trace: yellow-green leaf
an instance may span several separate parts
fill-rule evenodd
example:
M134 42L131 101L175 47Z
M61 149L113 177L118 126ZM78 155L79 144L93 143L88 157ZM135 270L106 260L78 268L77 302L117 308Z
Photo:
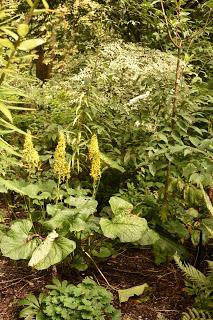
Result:
M207 208L213 217L213 206L210 200L208 195L205 191L202 184L200 182L200 188L202 192L205 202Z
M119 299L121 303L124 302L128 301L129 298L135 295L139 296L140 295L145 291L145 289L149 288L148 284L146 283L142 284L144 285L135 286L127 289L119 290L118 289Z
M1 27L0 29L6 34L11 37L15 39L13 40L16 40L17 42L18 38L18 35L9 29L5 27Z
M45 9L49 9L49 6L46 0L42 0L43 6L44 4Z
M34 4L33 3L31 0L26 0L26 1L30 7L33 7Z
M32 39L26 40L20 43L20 46L19 44L18 49L24 51L28 51L33 49L41 45L45 42L43 39L39 38L35 39Z
M0 46L6 47L12 50L15 50L13 43L8 39L4 38L6 39L0 38Z
M23 23L23 24L18 25L17 30L18 34L20 37L24 37L28 34L29 30L29 26L27 24Z
M0 110L10 122L13 122L12 115L9 109L4 103L0 102Z

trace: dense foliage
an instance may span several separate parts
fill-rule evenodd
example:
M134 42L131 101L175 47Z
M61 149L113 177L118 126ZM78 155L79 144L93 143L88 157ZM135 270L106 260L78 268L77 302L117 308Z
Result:
M1 65L0 86L1 135L0 142L0 191L14 211L9 225L5 223L5 215L1 216L0 233L0 247L2 255L15 260L28 260L28 265L40 271L63 262L81 271L92 265L98 268L97 263L122 249L129 243L137 247L152 245L156 264L163 263L177 252L182 257L186 258L190 256L188 248L198 248L197 268L202 259L202 254L207 253L213 237L213 162L212 104L213 100L212 71L212 1L162 1L120 0L115 2L110 0L56 1L48 4L46 0L13 1L9 3L5 0L0 3L0 61ZM186 267L178 260L182 270Z

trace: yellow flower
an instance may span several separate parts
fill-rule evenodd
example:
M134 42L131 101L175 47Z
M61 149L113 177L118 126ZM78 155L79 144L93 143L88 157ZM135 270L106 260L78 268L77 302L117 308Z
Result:
M54 173L58 176L59 180L63 181L70 178L70 165L66 160L66 140L63 132L61 130L59 133L59 139L58 144L55 150L54 159Z
M25 138L22 157L23 161L28 169L30 170L35 169L39 167L39 155L33 145L31 132L28 130L26 135Z
M94 134L91 139L89 147L89 158L91 162L91 167L90 174L94 181L95 182L99 180L101 176L101 163L99 147L98 142L97 136Z
M91 139L89 147L89 159L92 160L92 158L93 158L95 154L100 153L99 149L98 140L96 134L94 134Z

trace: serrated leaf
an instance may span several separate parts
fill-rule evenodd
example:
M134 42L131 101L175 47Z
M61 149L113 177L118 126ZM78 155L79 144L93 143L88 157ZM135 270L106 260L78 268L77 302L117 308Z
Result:
M144 285L135 286L127 289L118 290L119 298L120 303L128 301L130 297L137 295L137 296L142 295L147 288L149 288L149 285L146 283L142 284Z
M3 255L10 258L14 260L25 259L26 259L30 258L33 252L38 245L38 241L35 237L34 239L29 239L29 233L32 227L32 222L28 220L24 219L20 221L15 221L12 225L6 236L3 236L0 244L0 248L2 252Z
M48 244L48 252L47 254L43 254L43 259L39 259L38 262L33 267L38 270L43 270L48 268L52 265L54 265L60 262L66 258L70 253L74 251L76 247L76 243L73 241L66 238L59 236L61 237L55 238L52 242L50 247ZM28 263L32 266L32 263Z
M26 40L20 43L20 45L18 47L19 50L25 51L29 51L43 44L45 41L42 39L36 38L38 39L32 39Z
M103 162L104 162L110 167L119 171L123 173L125 172L125 169L121 166L117 164L118 163L113 160L109 158L109 157L102 153L100 153L100 157Z
M130 215L126 216L122 216L114 218L110 220L106 218L101 218L100 221L100 225L104 235L105 236L111 239L119 238L121 242L135 242L142 238L143 234L147 228L147 221L143 218L133 215Z

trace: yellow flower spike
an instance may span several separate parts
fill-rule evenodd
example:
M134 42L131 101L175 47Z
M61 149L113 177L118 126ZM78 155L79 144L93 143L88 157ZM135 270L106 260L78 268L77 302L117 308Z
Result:
M98 135L94 134L91 139L89 147L89 159L92 160L95 154L100 153L99 148L97 136Z
M22 159L26 166L29 170L35 169L39 167L39 161L40 161L38 152L36 150L33 145L31 132L28 130L26 135L25 138L23 149Z
M98 153L94 155L91 162L91 169L90 174L94 181L95 182L96 182L100 179L101 175L101 168L100 153L98 155Z
M54 168L53 168L55 175L57 175L59 179L59 180L63 181L70 178L70 165L66 160L66 141L64 133L61 130L59 133L59 140L57 146L55 150L54 159Z
M98 142L97 136L94 134L91 139L89 147L89 158L91 162L91 169L90 174L93 179L95 183L100 179L101 175L101 163L99 147Z

